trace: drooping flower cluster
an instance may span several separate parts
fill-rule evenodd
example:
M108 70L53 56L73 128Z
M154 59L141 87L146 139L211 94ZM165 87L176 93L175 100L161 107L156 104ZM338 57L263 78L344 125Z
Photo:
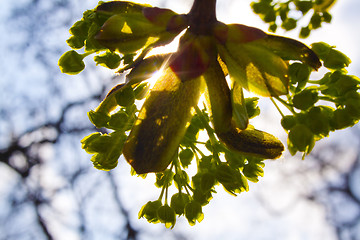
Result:
M321 65L318 56L307 46L293 39L267 34L259 29L239 24L225 24L216 20L215 14L209 13L210 18L205 21L199 18L206 16L206 10L201 14L193 8L188 14L177 14L170 10L122 1L100 3L95 10L86 11L83 18L70 29L71 36L67 43L74 49L85 48L85 54L79 54L73 50L66 53L59 60L61 71L74 75L84 69L83 57L96 53L95 62L111 69L119 68L118 73L127 72L126 82L114 87L97 109L89 112L89 118L97 128L107 128L113 131L108 134L95 133L82 140L83 148L93 156L91 160L96 168L106 170L115 168L122 154L138 175L155 171L157 178L156 186L163 188L159 200L146 203L139 215L151 222L163 222L167 227L175 225L175 215L185 215L191 225L203 218L201 207L210 201L215 185L220 183L229 193L234 194L249 190L247 180L257 182L259 176L263 175L264 159L275 159L281 156L284 149L283 144L275 137L249 125L249 120L259 114L259 109L256 105L258 98L244 98L243 89L264 97L273 97L286 104L293 115L283 117L282 124L289 133L288 144L293 155L298 151L310 153L314 141L328 135L331 123L325 132L305 124L304 115L321 116L325 110L312 107L318 101L318 91L322 91L325 87L305 89L311 70L317 70ZM314 47L325 64L340 66L332 69L342 69L349 64L348 59L329 46L319 44ZM182 32L177 52L148 56L149 50L172 41ZM191 186L189 177L185 170L195 157L198 173L192 177ZM173 181L179 190L178 194L172 195L170 207L167 202L167 189ZM147 80L157 71L161 71L161 75L150 90ZM352 98L358 98L358 80L350 76L352 83ZM209 139L205 143L197 139L201 130L206 130ZM205 94L206 106L202 111L198 106L201 94ZM138 111L135 100L145 98L142 108ZM211 154L207 155L197 146L203 144ZM327 114L328 122L336 122L335 116ZM352 117L351 125L357 122L359 115ZM288 102L280 98L281 94L288 96ZM359 112L359 106L352 104L352 108ZM165 204L160 201L166 191ZM307 112L297 113L293 107ZM331 86L326 90L333 95ZM335 57L339 61L333 64Z

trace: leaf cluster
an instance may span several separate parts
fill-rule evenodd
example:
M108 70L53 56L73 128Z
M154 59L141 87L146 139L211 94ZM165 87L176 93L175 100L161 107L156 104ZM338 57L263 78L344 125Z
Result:
M91 159L96 169L109 170L115 168L122 153L133 168L131 172L145 178L147 173L152 172L156 174L155 186L161 189L158 199L147 202L139 212L139 218L143 218L152 223L163 223L166 227L173 228L178 216L184 216L192 226L204 218L202 208L209 203L220 185L232 196L249 190L248 181L257 182L264 174L264 159L275 159L281 156L284 146L277 138L250 125L249 120L260 115L257 97L244 98L243 89L251 91L263 97L270 97L282 116L281 124L288 134L288 148L291 154L301 152L305 155L310 153L317 141L328 136L330 132L352 126L360 119L360 79L348 74L346 68L351 62L347 56L326 43L314 43L310 48L295 40L268 34L258 29L238 24L225 24L215 21L210 32L202 33L191 32L192 26L188 27L192 15L178 15L171 11L123 1L105 3L100 2L96 9L86 11L82 19L70 29L71 36L67 41L72 50L65 53L59 60L60 69L65 73L76 74L84 69L83 57L93 54L97 64L126 74L126 83L115 86L97 108L88 112L89 120L98 128L108 129L110 133L93 133L81 141L86 152L93 155ZM304 15L313 10L316 16L321 16L321 21L330 21L326 17L329 1L291 0L274 4L271 0L262 0L252 5L275 32L277 15L281 18L283 28L289 30L296 26L296 20L289 18L290 7L294 5ZM172 41L182 30L188 28L180 40L179 50L174 53L146 56L150 49ZM313 81L311 73L321 66L320 59L327 72L321 79ZM148 79L162 68L163 72L150 91ZM206 99L203 107L198 102L203 91ZM277 103L283 104L289 111L284 115ZM320 27L311 19L308 29ZM196 174L189 176L188 168L196 168ZM176 194L169 195L169 188L174 186ZM84 54L74 51L84 47ZM140 100L145 98L145 101L139 110Z
M320 58L325 66L328 70L320 80L311 80L310 69L303 64L297 62L290 65L289 72L291 84L289 93L285 99L276 98L290 110L291 114L283 116L281 123L283 127L288 133L288 148L291 154L295 154L298 151L309 154L313 148L316 141L328 136L330 132L352 126L358 122L360 118L360 96L359 92L360 84L360 79L355 76L347 74L346 68L350 63L350 59L345 55L326 43L321 42L312 44L312 49Z
M332 19L332 15L328 12L336 0L289 0L285 1L263 0L259 0L255 2L252 2L251 6L255 14L258 14L265 23L269 24L269 31L275 32L279 26L284 30L289 31L298 28L299 22L306 18L311 18L305 27L304 24L300 29L299 37L304 38L308 37L312 31L321 27L323 23L330 23Z
M163 223L168 227L174 227L176 220L176 216L180 216L184 215L191 226L197 222L201 222L204 216L202 208L209 203L216 191L216 186L221 185L229 193L235 196L240 193L249 190L248 181L257 182L259 177L263 176L264 159L246 156L237 152L232 151L227 148L219 141L214 142L209 139L206 141L197 141L201 131L211 131L209 134L211 137L214 133L210 125L208 114L205 109L201 110L199 109L193 117L189 127L179 147L178 153L172 162L171 166L164 171L156 174L156 179L155 186L162 189L158 199L147 203L143 206L139 213L139 218L143 217L153 223L159 222ZM194 176L190 177L186 170L192 165L196 164L197 172ZM168 189L174 183L178 192L168 197ZM224 160L219 159L219 155L224 155ZM195 163L191 162L195 159Z

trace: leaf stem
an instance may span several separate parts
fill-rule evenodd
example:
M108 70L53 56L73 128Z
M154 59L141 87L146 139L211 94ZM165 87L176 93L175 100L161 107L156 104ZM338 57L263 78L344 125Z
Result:
M274 98L277 100L290 110L294 115L297 114L294 110L291 104L287 103L286 101L281 98L277 96L277 97Z
M209 138L212 148L213 157L218 161L216 162L221 162L219 157L217 149L215 147L216 143L217 145L217 140L215 136L214 131L210 125L208 123L204 117L203 113L202 112L197 105L195 108L196 112L200 118L201 122L203 123L206 130L208 134Z
M283 118L285 116L282 112L277 104L272 97L270 99L271 101L275 106L278 111Z
M338 104L338 101L335 101L337 100L327 96L319 96L319 100L321 100L328 101L333 103Z

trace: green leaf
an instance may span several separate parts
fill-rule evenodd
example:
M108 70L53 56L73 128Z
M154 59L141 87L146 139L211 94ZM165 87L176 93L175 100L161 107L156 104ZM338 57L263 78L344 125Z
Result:
M185 133L187 123L191 120L192 114L192 109L198 102L200 96L201 84L200 79L195 79L183 82L174 74L170 68L167 68L155 84L146 100L132 129L123 150L126 159L138 173L155 172L163 171L171 162Z
M188 148L183 150L179 153L179 157L181 165L183 168L187 168L188 166L191 162L194 156L194 154L192 150Z
M318 56L311 49L304 44L296 40L289 38L273 35L267 35L267 37L262 39L257 40L257 43L265 47L272 52L276 54L285 60L297 60L301 61L316 70L321 66Z
M151 5L145 4L140 4L132 2L120 1L111 1L109 2L103 2L96 8L96 12L100 14L112 16L111 15L117 14L126 13L142 12L142 10L146 7L151 7Z
M109 115L118 105L117 101L116 100L116 94L122 91L122 89L127 85L123 84L118 84L109 91L105 98L99 105L96 109L95 112L100 112L104 114Z
M257 28L251 27L245 25L239 24L226 24L219 22L214 26L214 34L218 41L222 44L229 43L238 44L250 42L266 37L266 33L261 30Z
M74 49L79 49L83 47L84 45L84 39L82 39L76 36L72 36L66 41L69 46Z
M218 45L220 55L222 59L227 65L231 79L238 82L242 87L249 91L259 95L268 97L271 96L277 96L285 94L288 92L287 64L278 56L254 41L249 43L239 45L239 44L228 43L224 46Z
M233 151L225 151L225 158L228 164L233 168L238 169L242 168L245 164L245 159L244 155L237 153Z
M73 26L69 30L72 35L78 37L80 39L81 39L85 40L87 36L89 28L89 23L83 20L81 20L76 22L75 22Z
M247 128L249 120L249 117L247 111L247 107L242 88L237 82L233 82L233 85L231 90L232 110L232 116L236 126L243 130Z
M356 119L360 119L360 94L357 92L350 91L352 92L348 92L345 96L346 100L345 101L345 108L351 116L352 117Z
M178 32L172 33L166 31L167 22L162 22L162 24L158 24L158 22L151 22L144 14L152 9L157 9L155 8L145 8L142 12L123 13L114 15L107 19L105 23L101 27L101 28L96 34L94 38L96 40L102 45L112 50L118 50L120 53L125 54L135 53L139 50L152 45L172 39L178 34Z
M82 145L82 147L87 153L92 154L96 153L100 150L99 149L97 142L99 142L99 139L101 139L101 133L97 132L95 133L93 133L88 136L84 137L81 141ZM100 149L102 148L101 146Z

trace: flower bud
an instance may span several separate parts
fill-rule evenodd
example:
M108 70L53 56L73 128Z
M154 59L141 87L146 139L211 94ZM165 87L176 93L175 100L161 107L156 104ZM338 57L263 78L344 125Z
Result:
M196 201L192 201L185 205L185 216L191 226L195 225L196 221L200 222L203 220L204 216L203 212L202 214L202 209L201 205L197 202Z
M261 161L259 162L260 161L253 162L255 161L249 161L249 163L244 166L243 171L242 171L245 177L250 181L254 182L258 182L259 181L258 177L263 177L264 173L263 167L266 165Z
M141 209L139 212L138 217L140 218L144 217L151 223L155 223L159 222L157 211L161 206L162 204L160 200L156 200L158 201L150 201L145 204Z
M109 52L103 53L105 54L99 55L94 57L94 61L98 64L108 68L113 69L117 68L120 64L121 59L119 55L115 53L111 52L107 51Z
M112 169L116 167L118 163L118 159L122 152L122 147L126 139L126 135L122 131L118 132L115 131L108 135L103 135L91 142L91 146L87 145L86 150L91 151L95 153L91 159L95 168L107 171ZM85 145L82 146L85 147Z
M167 204L162 206L157 209L157 215L160 222L165 224L165 227L169 228L171 227L172 229L175 225L176 221L176 215L174 209L173 209L168 205Z
M191 162L194 156L194 154L192 150L188 148L183 150L179 153L179 157L181 165L181 166L185 168L188 167L188 166Z
M180 215L184 214L186 204L190 202L190 196L186 194L180 192L175 194L174 194L171 199L171 205L170 203L171 208L175 210L176 214Z
M215 176L212 174L208 172L207 172L203 174L202 173L201 179L201 183L200 188L202 192L207 192L211 190L215 184L216 182Z
M83 60L84 57L73 50L72 50L63 54L60 58L58 62L58 64L62 73L72 74L71 75L77 74L82 71L85 67Z
M284 147L280 140L268 133L259 130L253 129L248 129L242 130L233 127L229 131L221 133L216 131L216 133L219 138L229 149L237 151L252 156L268 159L274 159L279 158L282 154Z
M133 90L132 87L128 86L121 89L117 92L115 93L115 97L117 104L124 107L129 106L133 104L134 104L135 99L135 95Z
M315 142L314 138L314 134L312 133L308 127L302 124L298 124L291 128L291 129L288 136L289 139L293 145L295 147L300 151L309 153L313 147Z
M284 116L281 121L281 124L284 129L289 130L296 124L296 120L294 116L292 115L286 115L288 116Z
M108 125L108 121L110 120L110 116L107 113L95 111L92 110L88 112L88 116L90 121L98 128L107 127Z
M329 123L330 119L327 112L326 111L323 107L312 107L309 111L306 116L306 124L314 134L325 136L328 136L329 130L330 132L330 127Z
M293 98L293 106L301 110L305 110L309 108L315 104L318 100L318 94L317 90L311 89L305 89L299 93L295 94Z
M340 69L346 67L350 64L351 60L344 54L339 51L334 49L335 48L323 42L317 42L319 43L314 43L311 45L312 49L324 62L324 66L331 69Z
M333 117L330 122L331 126L335 129L343 129L354 125L356 122L353 117L352 118L349 111L348 110L350 109L336 109L334 112Z
M116 130L126 130L129 118L128 114L127 113L123 111L120 111L116 113L111 115L110 119L108 123L108 128Z
M236 195L236 193L240 193L244 191L248 191L249 188L248 183L246 179L239 171L232 168L227 164L225 163L220 163L216 168L216 170L215 175L217 180L222 184L226 191L233 195Z

